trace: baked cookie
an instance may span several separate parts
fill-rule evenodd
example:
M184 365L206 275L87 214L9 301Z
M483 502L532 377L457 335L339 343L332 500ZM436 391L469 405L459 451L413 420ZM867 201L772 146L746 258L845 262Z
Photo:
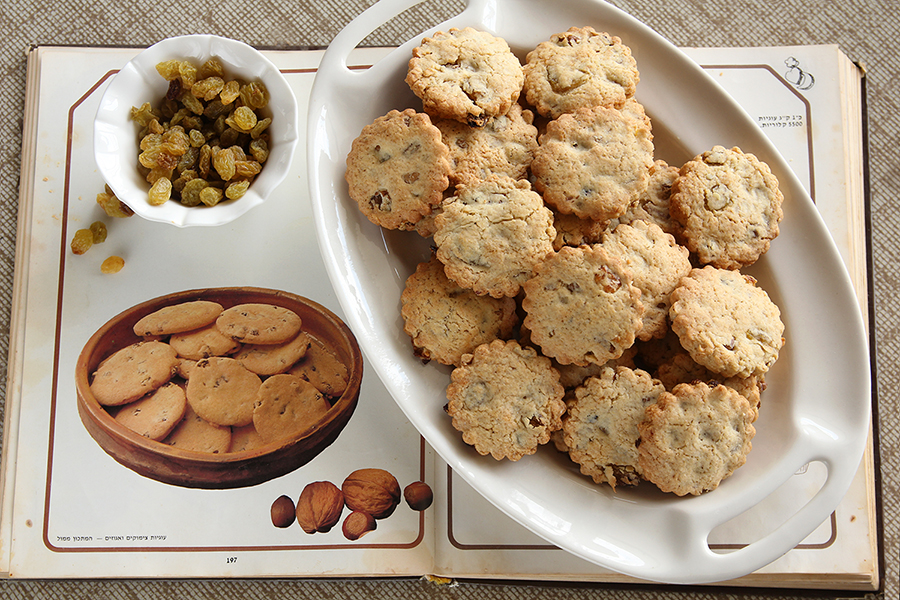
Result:
M777 180L767 165L752 154L743 152L737 147L727 149L721 146L716 146L684 164L673 184L670 202L670 214L678 224L681 241L697 256L701 264L709 264L720 268L737 269L752 264L769 249L770 243L779 233L779 223L783 216L782 205L783 195L779 189Z
M531 166L535 189L543 195L545 201L560 212L598 221L607 221L623 214L635 197L644 192L648 184L654 149L650 127L614 108L596 107L583 109L561 116L548 125Z
M196 365L197 361L183 358L178 358L175 370L175 375L185 380L189 380L191 371Z
M184 417L166 438L161 442L178 449L205 453L220 454L228 452L231 446L232 433L231 428L210 423L202 418L187 404Z
M507 113L490 119L483 127L472 127L454 120L442 119L434 122L441 131L442 139L448 148L451 165L450 179L451 185L472 185L484 180L494 174L506 175L514 179L521 179L525 177L538 145L536 128L533 124L533 113L529 110L523 110L519 104L513 104Z
M632 284L633 278L630 270L620 261L613 258L598 244L593 246L565 247L535 266L533 277L524 284L524 296L521 304L526 314L524 324L531 333L531 338L542 350L544 354L563 364L585 365L589 363L601 364L619 357L633 344L642 324L643 307L640 290Z
M444 191L448 188L450 171L449 150L441 140L441 133L426 114L407 109L402 112L393 110L366 126L353 142L346 161L347 167L345 178L349 187L349 194L362 212L371 222L388 229L411 230L422 217L429 214L442 200Z
M614 488L618 485L635 486L640 482L641 471L638 465L639 425L644 417L645 409L657 399L665 390L662 384L644 371L620 367L615 369L607 367L597 376L588 378L583 385L575 390L575 401L569 404L563 420L564 441L571 459L580 466L581 473L591 477L595 483L607 483Z
M455 197L444 202L442 212L434 221L437 229L434 235L438 258L445 266L446 275L461 286L496 298L516 296L522 283L530 277L533 266L551 252L555 233L552 214L527 181L498 176L475 185L459 188Z
M309 382L322 393L331 398L338 398L345 392L349 379L349 371L347 367L334 352L313 336L309 335L310 343L304 357L295 364L288 372Z
M196 413L205 420L220 426L243 426L252 423L256 396L261 384L261 378L247 369L235 359L228 357L211 357L197 362L190 375L186 390L188 402Z
M628 208L625 213L616 219L611 220L608 225L612 230L619 224L623 223L628 224L636 220L641 220L658 225L665 232L674 235L679 231L677 224L672 220L669 209L672 186L679 173L679 169L669 165L663 160L657 159L650 168L648 184L646 188Z
M244 344L238 352L232 357L249 370L261 376L273 375L285 372L305 355L310 345L310 337L303 332L299 332L294 338L280 344Z
M183 418L186 410L186 399L184 389L175 383L170 382L138 400L123 406L116 412L114 418L118 423L142 436L158 441L166 437Z
M558 372L560 376L560 382L567 391L573 390L582 385L589 377L598 376L607 368L627 367L633 369L637 368L634 359L637 349L634 345L624 351L624 353L619 358L608 361L602 364L590 363L585 365L567 364L562 364L552 359L552 365Z
M553 210L554 222L554 227L556 234L553 244L554 251L558 251L564 246L571 246L590 245L601 241L603 233L607 227L606 223L589 219L581 218L574 214L568 214L562 213L557 210Z
M777 359L784 342L784 326L777 306L761 288L757 287L755 279L737 271L707 267L692 270L671 294L671 306L669 312L672 330L676 333L683 347L697 363L724 377L763 375Z
M241 347L240 343L222 333L213 321L205 326L192 330L171 335L168 342L176 351L179 357L195 361L212 356L224 356L232 354Z
M198 329L212 323L223 310L222 305L211 301L200 300L181 303L162 308L141 318L133 327L134 333L139 336L163 336Z
M290 309L276 305L259 303L247 303L234 306L224 310L215 322L220 332L238 342L250 344L280 344L292 339L299 333L302 323L301 318Z
M92 378L90 389L98 403L105 406L115 406L132 402L153 391L169 381L175 372L178 359L175 350L167 344L157 341L144 341L135 343L117 351L100 363Z
M522 66L505 41L486 32L466 27L462 29L452 28L423 39L421 44L414 49L408 67L406 82L414 93L422 99L424 112L434 116L452 119L474 127L483 127L490 118L505 114L518 99L524 80Z
M252 423L242 427L233 427L231 434L231 443L228 452L233 453L255 450L266 445L266 443L256 430Z
M657 225L638 220L629 225L623 224L603 236L602 246L611 256L620 260L632 271L633 284L641 290L641 300L644 306L643 325L637 336L642 340L662 337L668 329L667 319L670 302L668 297L683 277L689 274L692 269L687 249L677 244L673 236L665 232Z
M644 478L654 483L663 491L682 496L689 494L696 495L715 489L723 480L744 464L751 449L755 430L752 424L755 416L748 400L734 390L723 385L712 387L701 382L693 384L679 384L673 391L660 394L656 402L647 407L643 421L638 426L641 440L638 450L638 465Z
M252 416L253 426L265 442L291 438L312 428L321 420L331 407L324 396L313 385L297 376L288 374L278 374L266 379L260 387Z
M558 376L547 358L539 355L533 348L520 346L516 341L496 340L477 347L472 355L464 355L460 366L451 371L451 384L447 387L448 413L452 418L453 427L462 433L462 439L483 455L491 454L497 461L506 458L515 462L526 455L535 453L538 446L549 441L551 432L560 429L565 406L563 399L564 391L558 380Z
M732 388L746 398L758 413L761 401L761 394L766 387L764 375L752 375L748 377L730 377L724 378L710 371L692 359L687 352L679 352L658 367L655 375L670 392L679 383L693 383L699 381L705 382L712 387L719 384Z
M416 356L425 360L435 360L446 365L459 365L463 355L472 353L477 346L498 339L508 339L518 321L515 299L509 297L495 298L488 296L480 296L471 290L463 288L446 277L443 264L433 256L430 260L419 264L415 272L407 280L401 298L401 313L404 323L404 331L410 336Z
M555 34L547 41L541 43L526 56L524 90L528 102L536 107L540 114L552 118L584 108L603 106L618 108L623 106L627 98L634 96L640 74L630 48L624 44L620 38L604 32L597 32L591 27L572 27L567 32Z

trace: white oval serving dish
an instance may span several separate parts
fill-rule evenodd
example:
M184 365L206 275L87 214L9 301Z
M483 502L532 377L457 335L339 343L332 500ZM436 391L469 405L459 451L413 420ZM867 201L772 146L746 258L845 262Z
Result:
M452 469L502 511L548 541L600 566L645 580L672 583L706 583L736 578L761 568L790 550L825 521L841 500L857 470L867 438L870 416L870 369L865 329L847 271L816 208L783 158L746 113L703 70L662 37L620 10L598 0L571 0L548 5L542 0L469 0L463 13L415 37L367 70L348 69L348 54L376 27L415 4L416 0L381 0L357 18L337 36L323 58L311 96L308 119L309 182L322 254L346 316L368 359L405 414ZM785 198L781 233L763 259L751 271L782 309L788 343L769 375L753 449L745 465L713 491L702 496L679 498L645 486L614 492L563 466L551 450L510 463L480 456L462 441L443 409L449 372L416 359L401 324L399 299L406 279L429 254L428 243L411 232L385 232L368 221L349 197L344 179L345 159L351 143L365 124L395 108L422 107L403 82L411 50L426 35L443 28L471 26L504 37L523 62L526 52L558 31L585 24L621 37L632 49L642 76L636 96L652 118L658 155L676 166L715 145L738 146L767 162L780 181ZM761 539L734 551L722 554L709 547L709 532L768 498L801 467L814 460L825 464L828 477L810 502Z

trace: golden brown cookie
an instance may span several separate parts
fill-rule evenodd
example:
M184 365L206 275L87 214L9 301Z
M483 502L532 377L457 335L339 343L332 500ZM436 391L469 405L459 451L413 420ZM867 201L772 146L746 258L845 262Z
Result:
M742 152L739 147L727 148L716 146L684 164L673 184L670 202L670 214L678 224L680 237L701 263L721 268L736 269L752 264L769 249L770 243L779 233L779 223L783 216L782 206L783 198L776 178L765 163L752 154Z
M288 372L309 382L317 389L329 398L338 398L343 394L349 381L349 372L348 368L333 351L314 336L309 335L310 343L304 357L292 366Z
M689 494L696 495L715 489L721 482L746 462L746 458L751 449L755 430L752 424L756 414L746 399L734 390L723 385L711 387L701 382L693 384L679 384L673 391L660 394L655 404L647 406L644 419L639 426L641 442L638 448L638 464L644 477L658 486L661 490L681 496Z
M524 324L531 333L531 338L542 350L544 354L563 364L585 365L589 363L601 364L619 357L634 343L636 335L642 325L643 307L640 290L632 284L633 278L630 270L620 261L611 257L600 245L591 246L565 247L536 266L533 277L525 283L522 307L526 314Z
M288 374L278 374L266 379L260 387L252 414L253 426L265 442L269 442L294 437L314 427L328 411L330 406L324 395L311 384L297 376Z
M564 115L548 124L546 132L540 138L540 143L531 166L535 188L548 204L560 212L598 221L607 221L623 214L636 196L644 192L648 184L654 149L649 126L621 111L613 108L595 107Z
M408 278L401 299L401 315L404 321L404 331L410 336L416 355L425 360L435 360L446 365L459 365L462 355L472 353L477 346L495 339L508 339L518 321L515 300L509 297L497 298L478 295L471 290L463 288L446 277L443 264L433 256L430 260L419 264L415 273Z
M204 453L221 454L227 452L231 445L231 428L214 424L204 420L188 404L186 407L185 416L172 431L162 442L177 449Z
M491 454L497 461L505 458L514 461L536 452L538 446L549 442L551 432L560 429L562 415L565 411L563 397L564 391L548 358L538 355L533 348L520 346L516 341L496 341L479 346L472 355L465 355L460 366L451 372L451 382L447 389L448 412L452 418L453 427L462 432L463 440L483 455Z
M285 372L305 355L310 343L310 337L301 331L293 338L280 344L245 344L232 357L251 371L261 376L268 376Z
M186 390L188 403L201 418L212 423L223 426L243 426L252 422L254 405L261 382L260 377L247 369L232 357L212 357L197 362L190 374Z
M442 119L434 123L441 131L443 141L449 149L451 165L450 182L454 185L469 185L480 182L494 174L505 175L515 179L525 178L538 146L536 128L533 124L533 113L529 110L523 110L519 104L513 104L507 114L492 118L482 127L472 127L454 120Z
M470 126L481 127L492 117L504 115L518 98L524 81L522 66L505 41L486 32L467 27L462 29L452 28L425 38L414 50L408 65L406 81L410 88L422 101L425 112L431 115L455 120Z
M186 410L186 399L184 389L175 383L170 382L138 400L123 406L115 413L115 420L122 425L144 437L158 441L166 437L183 418Z
M175 372L178 361L175 350L167 344L156 341L147 341L133 344L116 352L101 362L92 378L90 389L95 398L101 405L114 406L132 402L160 387L171 379Z
M195 361L212 356L224 356L232 354L240 348L240 344L230 337L221 333L214 321L200 328L180 333L172 334L168 342L176 351L180 357Z
M134 333L139 336L163 336L198 329L215 321L216 317L222 312L223 308L220 304L211 301L200 300L176 304L162 308L141 318L134 326Z
M407 109L402 112L393 110L366 126L354 141L347 157L347 167L345 178L349 187L349 194L362 212L371 222L388 229L412 230L415 224L439 205L448 186L450 169L449 151L441 139L441 132L431 121L428 115Z
M591 27L573 27L563 33L555 34L547 41L541 43L526 56L524 90L528 102L536 107L540 114L553 118L584 108L599 106L621 108L627 99L634 95L639 78L639 71L630 49L619 37L596 31Z
M437 229L434 235L438 258L445 266L446 275L461 286L496 298L515 296L524 282L530 277L534 265L551 252L555 231L552 224L553 216L539 195L531 190L527 181L498 176L473 186L459 188L456 196L444 202L442 211L435 221Z
M737 271L708 266L701 269L693 269L689 276L683 278L671 295L670 317L672 330L676 333L682 345L696 362L724 377L759 375L766 373L777 359L784 342L784 327L778 306L770 299L767 293L756 285L756 280Z
M216 325L221 333L241 343L254 344L281 344L293 338L299 333L302 323L301 318L295 313L287 308L275 305L260 303L247 303L231 307L223 311L216 319Z
M644 371L620 367L615 369L606 367L597 376L588 378L583 385L575 390L575 400L569 404L563 420L564 441L571 459L580 466L581 473L589 476L597 483L607 483L614 488L618 485L635 486L640 482L641 471L638 465L639 424L643 421L646 408L653 403L665 389L662 384Z

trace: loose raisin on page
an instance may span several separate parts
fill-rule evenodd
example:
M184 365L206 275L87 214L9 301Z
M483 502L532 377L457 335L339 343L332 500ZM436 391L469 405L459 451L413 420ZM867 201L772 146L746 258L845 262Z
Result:
M97 244L102 243L107 239L108 231L106 225L101 221L94 221L90 226L90 230L92 234L92 240L93 244Z
M102 273L107 274L117 273L117 272L121 271L124 266L125 262L123 258L115 255L112 255L105 259L101 264L100 269Z
M93 234L90 229L85 228L83 229L78 229L73 236L70 245L72 252L77 255L81 255L87 252L93 244Z

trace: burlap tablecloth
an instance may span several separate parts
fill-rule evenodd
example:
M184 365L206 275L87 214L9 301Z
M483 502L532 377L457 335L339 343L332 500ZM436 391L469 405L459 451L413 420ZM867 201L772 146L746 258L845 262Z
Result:
M898 28L895 0L847 0L824 3L813 0L679 0L613 0L613 4L637 17L679 46L745 46L837 43L849 56L867 66L873 263L879 399L876 414L879 429L885 566L884 598L898 598L898 540L900 533L897 448L900 443L897 360L900 355L900 269L900 249L895 241L900 236L898 134L900 127ZM9 0L0 14L2 33L0 163L0 382L5 382L14 266L26 51L31 45L147 46L165 37L193 33L209 33L236 38L258 47L291 49L326 46L344 25L371 4L373 0L220 0L212 3L183 0L139 0L133 3L110 0ZM0 596L12 598L248 598L438 598L521 599L617 597L626 598L706 598L742 596L766 597L761 590L684 590L667 587L627 587L468 583L450 587L414 580L269 580L155 581L13 581L0 583ZM431 0L372 34L364 44L396 45L462 8L461 2ZM814 597L852 597L850 592L813 593Z

